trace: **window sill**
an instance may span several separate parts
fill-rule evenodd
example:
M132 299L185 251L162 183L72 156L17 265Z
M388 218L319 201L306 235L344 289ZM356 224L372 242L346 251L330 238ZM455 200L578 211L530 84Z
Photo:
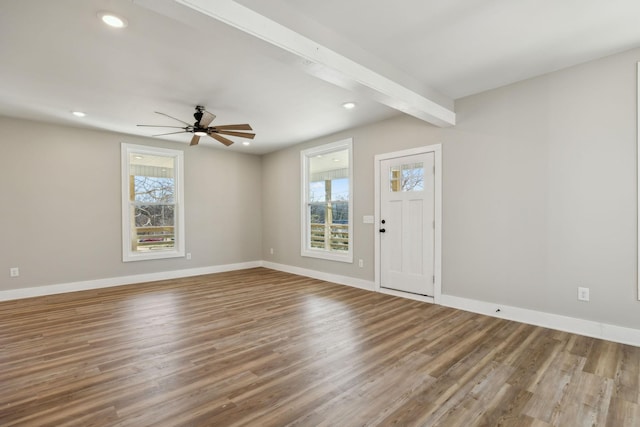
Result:
M326 260L342 262L347 263L353 263L353 256L351 252L345 253L331 252L323 250L303 249L300 256L306 257L322 259Z
M148 260L152 260L173 258L184 257L185 255L184 251L170 250L172 251L158 251L142 253L137 253L133 254L131 253L123 255L123 262L127 262Z

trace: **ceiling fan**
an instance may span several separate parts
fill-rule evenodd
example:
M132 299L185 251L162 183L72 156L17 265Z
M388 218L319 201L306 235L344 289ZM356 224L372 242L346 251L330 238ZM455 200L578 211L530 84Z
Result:
M237 131L252 130L250 124L237 124L229 125L209 126L216 116L210 112L206 111L204 106L196 106L194 115L195 121L193 125L164 113L156 112L156 113L180 122L187 126L144 125L140 124L136 126L151 127L156 127L177 128L182 129L181 131L152 135L157 136L176 134L185 132L194 134L189 145L198 145L200 137L207 135L217 140L226 146L230 146L234 142L221 135L227 135L251 139L255 137L255 133L241 132Z

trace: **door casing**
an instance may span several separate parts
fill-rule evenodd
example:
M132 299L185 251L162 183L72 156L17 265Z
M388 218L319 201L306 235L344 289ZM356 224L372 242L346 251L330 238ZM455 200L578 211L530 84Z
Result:
M442 202L442 148L441 144L432 145L376 155L374 159L375 203L374 219L375 247L375 290L379 292L426 302L440 303L441 291L441 254ZM380 287L381 267L380 234L378 230L381 226L380 207L381 200L380 191L380 177L381 169L380 165L381 161L401 157L425 153L434 153L435 174L434 175L434 218L435 222L434 243L434 297L418 295Z

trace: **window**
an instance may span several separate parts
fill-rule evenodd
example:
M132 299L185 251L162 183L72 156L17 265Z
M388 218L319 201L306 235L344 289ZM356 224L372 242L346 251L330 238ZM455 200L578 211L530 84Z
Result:
M346 262L352 262L352 234L352 140L346 140L309 149L301 152L302 185L302 256L313 257Z
M184 256L183 164L183 151L173 150L127 144L122 144L122 207L123 261L130 261L177 257Z

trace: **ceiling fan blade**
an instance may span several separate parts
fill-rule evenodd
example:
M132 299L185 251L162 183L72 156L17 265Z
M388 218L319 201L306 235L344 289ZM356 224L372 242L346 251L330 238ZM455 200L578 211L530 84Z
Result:
M211 122L215 119L215 115L205 110L202 110L203 115L199 122L199 126L202 128L207 128Z
M249 124L233 124L231 125L222 125L216 126L213 128L220 130L253 130Z
M253 139L256 135L252 133L236 132L234 131L220 130L216 128L213 132L220 134L235 136L243 138Z
M135 126L144 127L160 127L173 128L177 128L184 129L184 127L178 126L173 126L157 125L153 125L139 124Z
M215 133L210 133L209 136L217 140L223 144L227 146L230 146L234 142L222 136Z
M194 135L191 140L190 145L191 146L197 145L199 142L200 136L196 135Z
M152 135L154 137L160 136L167 135L183 133L185 132L183 129L183 131L167 133Z
M180 122L186 124L187 126L191 126L192 125L186 122L176 118L168 115L164 113L158 112L156 111L155 113L165 116Z

